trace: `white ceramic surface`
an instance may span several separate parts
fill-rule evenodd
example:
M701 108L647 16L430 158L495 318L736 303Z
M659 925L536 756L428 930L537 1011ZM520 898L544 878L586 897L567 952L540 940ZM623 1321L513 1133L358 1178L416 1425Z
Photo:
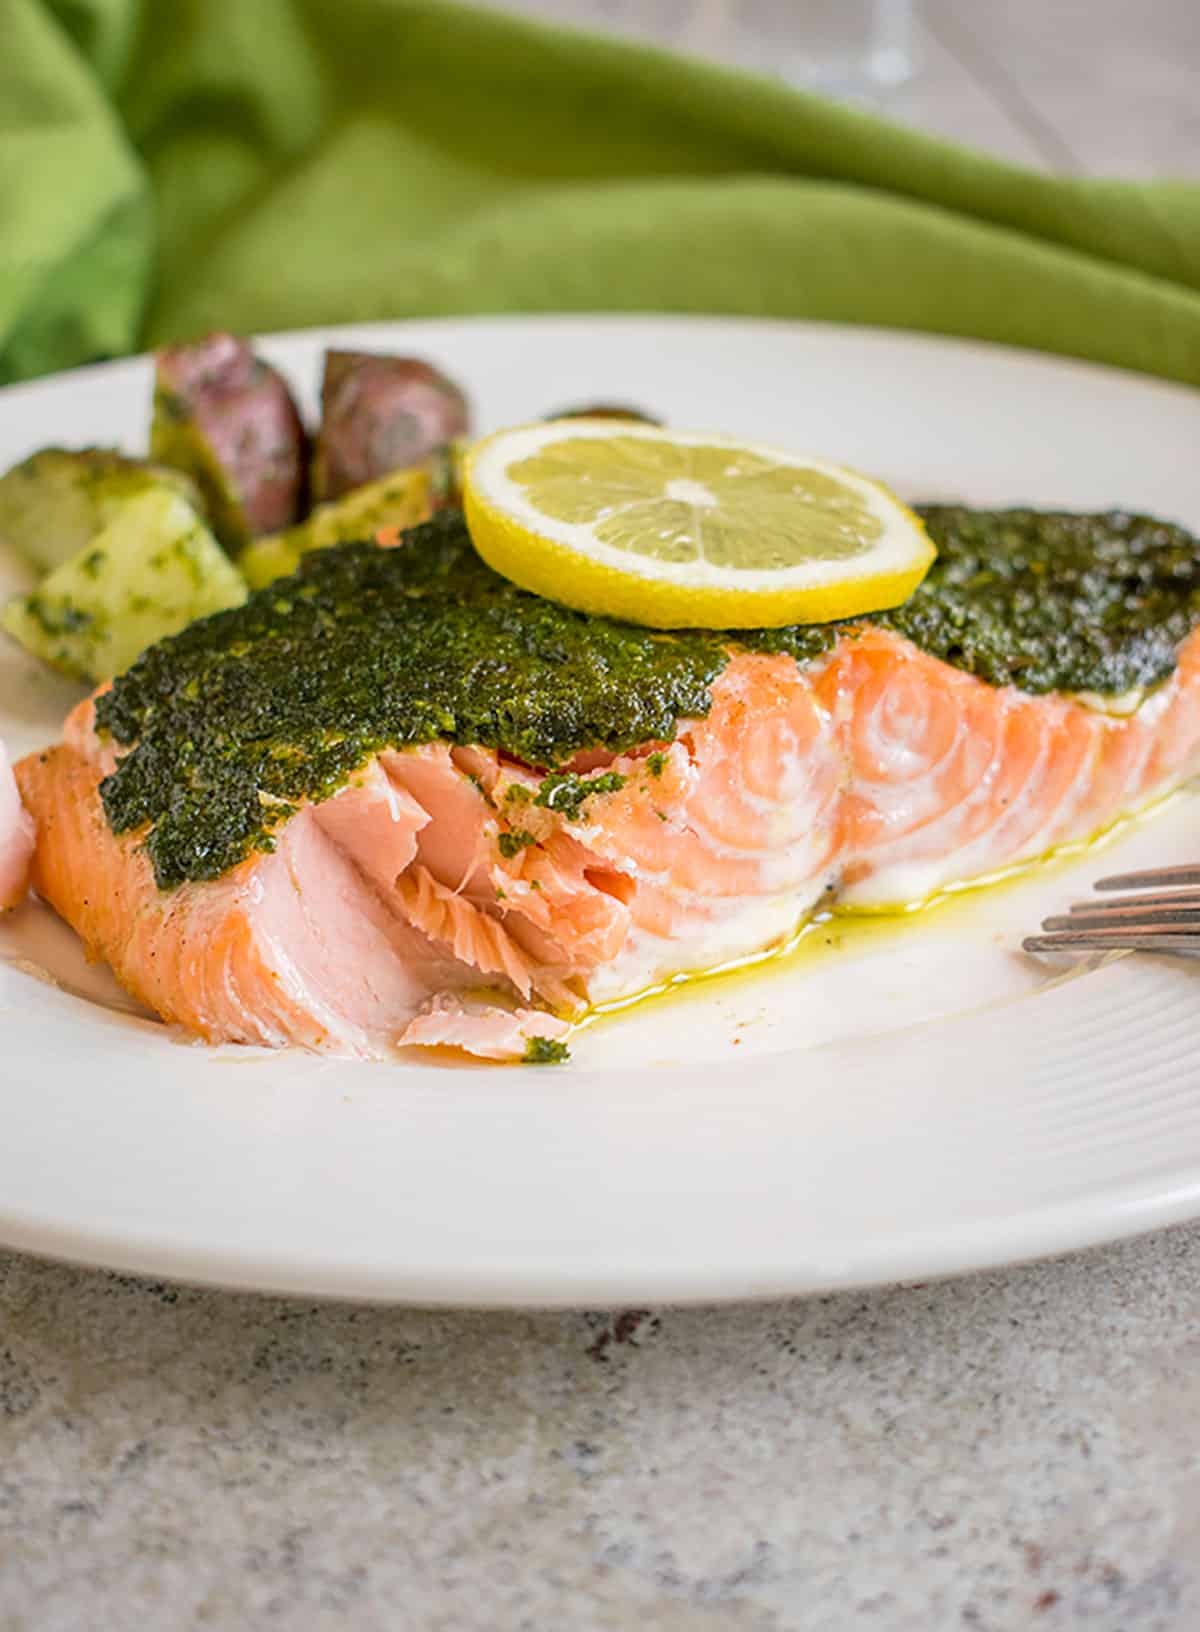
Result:
M1020 935L1102 869L1200 855L1198 808L1190 793L1087 854L882 930L836 926L791 962L677 995L581 1032L565 1070L361 1064L182 1045L123 1001L104 972L87 969L69 932L33 903L0 928L0 1243L84 1261L239 1286L379 1299L560 1304L773 1295L947 1273L1067 1249L1200 1214L1200 1043L1196 970L1133 958L1061 980L1017 953ZM744 433L865 467L909 496L1152 510L1200 529L1196 394L1134 376L978 345L864 330L723 319L488 319L358 327L277 337L262 346L312 396L322 348L333 340L426 353L468 385L484 429L589 400L627 399L680 425ZM149 365L134 360L0 392L0 462L48 441L144 443ZM37 669L0 643L0 732L18 752L51 738L76 691Z

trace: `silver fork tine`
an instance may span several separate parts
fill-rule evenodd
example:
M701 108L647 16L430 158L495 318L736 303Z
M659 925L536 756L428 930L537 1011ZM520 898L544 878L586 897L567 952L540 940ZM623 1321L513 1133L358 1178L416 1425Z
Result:
M1045 918L1042 934L1026 938L1022 944L1027 952L1145 951L1200 958L1200 883L1200 863L1142 870L1108 876L1095 882L1096 891L1141 891L1105 900L1094 898L1072 904L1067 912Z
M1165 890L1123 895L1120 901L1097 901L1095 897L1074 903L1067 909L1072 913L1123 910L1127 907L1194 904L1200 910L1200 890L1196 889Z
M1169 927L1147 929L1136 926L1109 925L1086 928L1069 927L1050 929L1036 939L1050 938L1063 943L1073 943L1082 941L1107 942L1141 939L1149 935L1162 940L1200 940L1200 926L1192 930ZM1047 919L1047 926L1053 921Z
M1133 889L1152 889L1159 886L1164 887L1200 884L1200 865L1184 865L1138 871L1109 876L1096 881L1094 888L1103 891Z
M1022 944L1026 952L1136 950L1200 957L1200 934L1176 933L1150 934L1117 929L1107 930L1062 931L1026 938Z
M1050 930L1097 927L1153 928L1161 926L1195 927L1200 933L1200 904L1190 906L1098 906L1092 911L1081 910L1043 920L1043 928Z

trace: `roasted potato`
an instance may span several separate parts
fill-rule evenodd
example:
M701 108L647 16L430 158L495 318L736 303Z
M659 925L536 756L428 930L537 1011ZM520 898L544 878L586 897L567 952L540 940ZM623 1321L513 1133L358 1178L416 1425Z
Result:
M73 450L49 446L34 453L0 477L0 538L38 570L51 571L85 547L132 495L165 485L199 509L201 495L192 480L182 473L128 457L112 449L88 448Z
M69 675L90 684L125 670L146 647L202 616L241 603L247 595L245 583L191 504L172 486L162 482L144 486L112 504L108 518L78 552L51 571L31 594L10 601L0 616L0 624L27 649Z
M464 394L451 380L427 363L413 358L334 350L326 353L322 391L322 419L314 450L312 488L316 501L330 501L361 485L402 469L424 464L439 447L469 432L469 408Z
M383 529L403 530L427 519L433 510L431 466L426 465L410 470L402 470L348 492L336 501L318 506L306 520L292 528L254 541L240 557L239 566L251 588L259 588L279 576L296 570L302 556L311 551L346 542L371 540Z
M190 475L200 487L215 532L228 551L235 556L251 538L289 526L301 515L304 498L307 452L305 432L286 383L277 371L256 357L245 340L219 332L193 344L165 347L157 353L150 457Z

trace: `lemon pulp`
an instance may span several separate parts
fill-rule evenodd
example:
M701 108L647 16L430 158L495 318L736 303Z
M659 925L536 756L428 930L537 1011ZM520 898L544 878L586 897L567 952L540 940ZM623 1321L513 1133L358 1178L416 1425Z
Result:
M464 477L464 505L473 542L490 565L521 586L580 609L661 627L760 627L843 618L895 606L913 592L935 552L919 520L882 485L838 465L727 437L696 435L602 421L565 420L496 433L470 451Z

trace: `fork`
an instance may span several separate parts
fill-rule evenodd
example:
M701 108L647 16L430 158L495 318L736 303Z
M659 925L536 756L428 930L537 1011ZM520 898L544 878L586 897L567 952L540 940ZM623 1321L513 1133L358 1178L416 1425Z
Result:
M1145 951L1187 957L1200 957L1200 865L1181 865L1119 874L1099 879L1093 888L1101 892L1127 892L1110 901L1085 900L1072 905L1066 913L1045 918L1042 927L1045 933L1023 940L1024 951L1035 953L1062 952L1071 954L1123 950Z

